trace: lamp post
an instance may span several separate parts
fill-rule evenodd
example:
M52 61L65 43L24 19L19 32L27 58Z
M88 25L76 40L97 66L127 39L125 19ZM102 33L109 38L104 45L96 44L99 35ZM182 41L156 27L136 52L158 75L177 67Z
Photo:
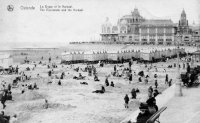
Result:
M179 66L180 62L179 51L179 40L178 42L179 38L181 42L182 38L182 35L179 33L178 32L177 39L177 51L178 49L177 56L177 79L175 85L175 96L182 96L183 95L182 92L182 87L181 87L182 85L181 82L182 84L181 79L180 70Z

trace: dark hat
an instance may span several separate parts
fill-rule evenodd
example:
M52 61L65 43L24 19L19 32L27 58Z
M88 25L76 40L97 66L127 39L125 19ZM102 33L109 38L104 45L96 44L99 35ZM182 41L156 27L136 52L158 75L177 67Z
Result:
M152 98L149 98L146 102L149 106L153 105L156 100L154 97L150 97Z
M140 103L140 105L139 109L143 109L147 110L148 109L148 105L143 103Z

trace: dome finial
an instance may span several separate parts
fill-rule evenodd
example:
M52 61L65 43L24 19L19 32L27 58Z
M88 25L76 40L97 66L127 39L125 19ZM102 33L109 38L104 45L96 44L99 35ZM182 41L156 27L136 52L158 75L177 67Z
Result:
M185 14L185 11L183 7L182 14Z

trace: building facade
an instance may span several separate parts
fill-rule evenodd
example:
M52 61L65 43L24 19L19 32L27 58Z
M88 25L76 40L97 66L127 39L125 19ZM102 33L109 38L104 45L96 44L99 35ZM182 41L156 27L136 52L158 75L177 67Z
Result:
M173 45L174 43L174 38L175 30L173 22L170 20L146 20L145 22L141 23L139 30L140 43L142 44L146 44L161 45Z
M148 20L141 16L137 8L135 8L134 11L132 11L130 15L126 15L119 19L117 23L117 25L112 25L107 17L106 21L102 26L102 33L100 34L102 38L102 41L113 42L127 42L135 44L145 44L166 45L170 45L174 44L175 28L175 27L174 23L170 20Z
M189 25L186 14L184 8L183 11L182 11L180 19L178 24L177 33L180 37L181 35L180 39L181 37L181 42L179 43L189 45L193 44L192 43L192 30L189 26Z
M200 26L195 26L197 27L193 27L192 32L192 40L193 44L198 45L199 47L200 43Z

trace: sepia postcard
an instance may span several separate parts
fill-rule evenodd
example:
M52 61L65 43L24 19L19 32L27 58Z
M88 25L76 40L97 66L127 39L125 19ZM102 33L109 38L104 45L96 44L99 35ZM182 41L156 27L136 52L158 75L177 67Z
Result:
M200 0L0 0L0 98L1 102L0 107L0 123L152 123L156 122L167 123L199 123L200 109L200 87L199 89L200 79Z

